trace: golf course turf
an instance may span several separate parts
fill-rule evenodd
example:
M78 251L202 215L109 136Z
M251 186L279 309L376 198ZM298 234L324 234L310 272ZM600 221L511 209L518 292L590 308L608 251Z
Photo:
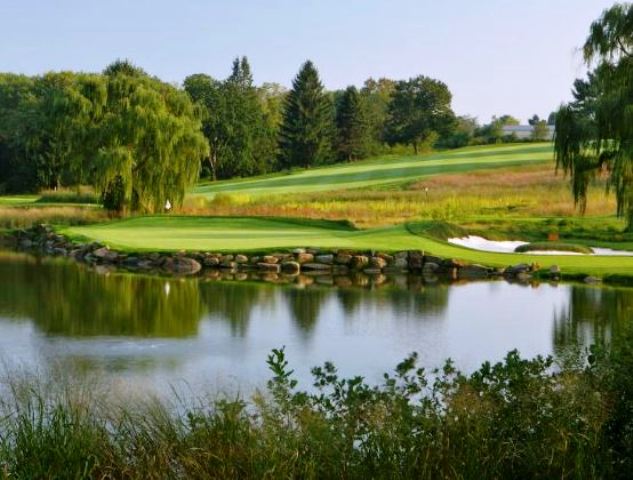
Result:
M427 233L414 219L411 223L359 230L347 222L258 216L202 216L154 215L134 217L102 223L62 228L61 232L78 239L97 240L124 251L181 251L259 252L304 247L384 251L419 250L442 257L459 259L488 266L503 267L511 264L535 262L545 268L557 264L567 274L611 275L633 275L633 257L615 256L582 256L491 253L473 250L453 245ZM191 194L211 198L217 193L249 195L284 194L318 192L357 188L390 187L407 184L434 175L466 172L486 169L544 164L552 161L552 144L519 144L495 146L472 147L424 156L390 156L355 162L260 177L199 184Z
M605 256L588 256L509 254L477 251L452 245L446 242L418 235L404 225L376 229L358 230L339 222L261 218L239 218L172 216L145 216L102 224L66 228L63 232L75 237L99 240L114 248L130 251L175 251L179 250L239 252L280 250L296 247L314 247L326 249L345 249L390 251L416 249L441 257L454 258L490 266L507 266L511 264L537 262L542 268L557 264L565 273L598 275L619 274L633 274L633 257Z
M408 182L432 175L458 173L486 169L530 165L552 161L552 145L547 143L531 144L473 147L421 156L383 156L368 160L302 170L286 174L281 174L200 184L194 189L193 194L211 197L217 193L244 194L248 195L302 193L382 186Z

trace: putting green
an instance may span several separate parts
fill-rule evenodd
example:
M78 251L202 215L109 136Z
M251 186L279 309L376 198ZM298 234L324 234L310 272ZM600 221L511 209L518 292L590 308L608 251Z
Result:
M412 249L422 250L442 257L455 258L491 266L506 266L511 264L537 262L543 267L559 265L565 273L581 273L603 276L609 274L633 275L633 257L567 256L493 253L472 250L413 234L403 225L377 229L361 230L336 222L266 218L149 216L133 218L102 224L66 228L62 231L72 236L102 241L112 247L130 251L175 251L179 250L200 251L259 251L300 247L341 248L390 251Z
M369 160L304 170L286 174L277 174L268 176L200 184L194 189L193 194L212 197L217 193L248 195L300 193L377 186L409 182L427 176L440 174L459 173L470 171L551 162L553 153L551 143L473 147L423 156L383 156Z

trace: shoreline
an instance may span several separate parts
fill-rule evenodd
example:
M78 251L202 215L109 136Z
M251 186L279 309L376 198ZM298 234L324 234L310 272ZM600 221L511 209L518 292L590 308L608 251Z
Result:
M28 229L6 232L0 236L9 248L52 257L64 257L94 267L98 272L105 273L116 270L145 274L159 274L177 276L206 276L225 277L238 276L239 280L252 277L270 281L283 277L287 280L298 277L328 277L363 276L368 277L402 275L420 277L426 284L441 281L495 280L502 279L513 282L526 283L538 280L557 281L566 280L626 286L633 284L633 277L622 275L610 275L600 278L585 274L567 274L555 265L544 270L537 264L524 263L501 268L485 266L454 259L438 257L419 250L411 250L391 252L336 249L295 248L291 250L271 253L168 252L124 252L110 248L101 242L78 242L58 233L49 225L38 225Z

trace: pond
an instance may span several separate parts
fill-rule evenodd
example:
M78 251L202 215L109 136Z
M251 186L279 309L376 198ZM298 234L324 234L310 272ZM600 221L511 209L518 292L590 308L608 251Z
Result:
M429 286L406 278L399 287L349 288L278 286L265 283L209 281L123 274L98 274L69 261L38 258L0 251L0 357L6 368L23 367L44 373L59 366L83 372L107 382L117 382L138 391L167 392L172 388L197 394L219 391L247 390L264 385L269 376L265 361L271 349L286 345L289 360L303 386L309 387L309 368L333 360L343 375L363 375L371 382L380 382L382 372L389 371L410 352L418 351L421 364L429 369L441 366L449 356L463 371L477 368L484 360L497 361L514 348L527 357L543 354L562 355L569 350L595 342L608 342L633 315L633 289L564 284L519 285L501 281Z

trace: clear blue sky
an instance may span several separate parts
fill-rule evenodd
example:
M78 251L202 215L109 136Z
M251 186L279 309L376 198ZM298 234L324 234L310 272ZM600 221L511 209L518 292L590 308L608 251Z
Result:
M341 88L349 84L360 86L368 76L400 79L423 74L445 81L454 94L453 107L458 114L471 114L486 122L494 114L510 113L524 120L534 113L544 116L569 97L572 80L584 74L581 55L577 51L587 34L590 22L614 2L608 0L232 0L0 0L0 71L36 74L51 70L99 71L115 58L127 58L163 80L180 83L188 74L202 72L221 78L226 76L235 55L248 55L257 83L268 81L289 85L300 64L308 58L315 62L328 89Z

